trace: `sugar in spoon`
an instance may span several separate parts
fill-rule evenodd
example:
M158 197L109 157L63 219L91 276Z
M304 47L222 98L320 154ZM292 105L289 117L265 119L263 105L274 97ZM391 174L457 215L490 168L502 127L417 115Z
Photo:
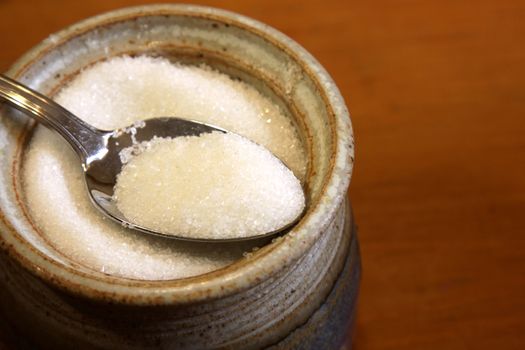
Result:
M139 142L152 140L154 137L173 138L181 136L198 136L202 134L214 132L229 133L227 130L211 125L191 120L172 117L165 117L149 119L138 122L128 127L115 130L101 130L88 124L49 98L12 79L0 74L0 97L14 107L35 119L47 127L56 131L69 143L80 159L89 196L95 207L108 217L126 227L149 234L180 240L208 242L226 242L257 239L274 235L290 227L297 221L299 217L273 231L246 237L217 239L211 238L197 238L187 235L182 232L174 232L166 233L129 221L118 208L113 198L115 183L123 166L120 155L122 150Z

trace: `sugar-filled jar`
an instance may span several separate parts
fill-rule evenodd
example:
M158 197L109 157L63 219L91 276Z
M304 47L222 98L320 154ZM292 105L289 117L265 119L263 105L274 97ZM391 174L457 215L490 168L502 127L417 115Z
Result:
M30 145L35 134L35 125L27 118L5 107L0 110L0 122L2 155L0 171L2 189L0 198L2 255L0 259L2 282L0 303L5 316L29 343L46 347L115 348L281 348L333 348L339 346L346 337L354 316L360 273L358 244L349 202L346 195L353 165L353 136L346 106L333 81L317 61L295 42L270 27L237 14L209 8L180 5L156 5L119 10L86 20L51 36L16 62L8 74L52 97L88 67L113 57L158 57L189 66L205 64L214 70L252 87L280 110L296 129L306 156L306 164L302 178L307 200L306 213L295 226L279 238L258 244L256 251L250 246L222 247L217 249L231 249L237 255L191 276L178 278L142 279L138 276L104 270L64 253L46 232L53 229L42 225L35 218L34 207L23 179ZM190 248L194 255L204 254L200 248ZM59 215L68 216L68 207Z

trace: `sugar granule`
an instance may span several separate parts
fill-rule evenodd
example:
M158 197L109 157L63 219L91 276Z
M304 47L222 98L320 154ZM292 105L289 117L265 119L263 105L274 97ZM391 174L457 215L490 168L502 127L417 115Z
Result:
M142 152L132 157L124 166L117 178L114 197L118 208L129 221L163 233L194 238L222 239L247 237L275 231L294 221L304 209L304 195L299 181L288 168L266 149L240 136L230 133L213 132L195 136L169 138L157 138L141 145Z

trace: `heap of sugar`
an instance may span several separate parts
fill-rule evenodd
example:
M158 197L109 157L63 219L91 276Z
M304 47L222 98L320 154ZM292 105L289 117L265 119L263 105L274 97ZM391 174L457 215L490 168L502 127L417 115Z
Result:
M192 238L226 239L259 235L275 231L293 222L301 213L304 208L304 195L299 181L288 168L266 149L244 138L232 133L213 132L195 136L168 138L156 138L141 145L142 151L127 162L118 176L114 196L118 208L129 221L163 233Z
M214 124L242 135L264 146L283 160L299 179L303 179L306 164L304 150L295 129L286 116L273 103L250 86L204 66L198 67L173 64L164 59L145 57L118 57L94 65L82 72L58 94L56 100L85 121L102 129L114 129L124 127L144 118L166 116L181 116ZM35 225L44 237L64 255L76 262L105 273L128 278L152 280L181 278L205 273L225 266L242 257L243 252L252 248L248 243L223 245L219 248L214 245L193 244L156 238L127 230L101 215L92 205L86 191L79 159L63 139L40 125L35 131L25 156L23 172L25 201Z

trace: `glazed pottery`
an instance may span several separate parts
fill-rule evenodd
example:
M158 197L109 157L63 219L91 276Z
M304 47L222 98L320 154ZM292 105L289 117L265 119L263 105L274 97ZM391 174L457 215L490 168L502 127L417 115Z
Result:
M49 348L160 349L252 349L272 347L278 349L334 349L341 345L348 333L354 316L360 273L359 249L347 194L353 163L353 136L349 116L344 102L333 81L316 60L295 42L268 26L236 14L211 8L180 5L157 5L123 9L91 18L52 35L17 61L7 74L40 91L51 96L83 68L112 56L148 54L190 64L204 63L252 85L279 104L294 121L308 150L309 164L306 182L307 212L291 231L233 264L217 271L190 278L166 281L141 281L110 276L78 264L63 256L44 240L27 212L20 176L24 152L34 124L30 119L3 105L0 110L0 223L2 253L0 257L0 304L3 314L23 340L20 346Z

